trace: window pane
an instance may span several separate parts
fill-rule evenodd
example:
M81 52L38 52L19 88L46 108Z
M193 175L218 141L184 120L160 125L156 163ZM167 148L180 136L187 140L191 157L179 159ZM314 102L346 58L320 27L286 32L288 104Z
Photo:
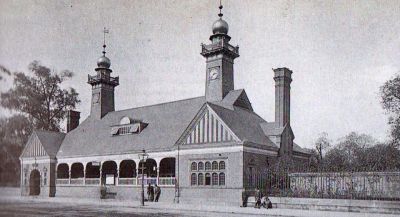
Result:
M220 161L219 165L219 169L222 170L226 169L225 168L225 162L224 161Z
M204 181L203 175L204 174L200 173L198 175L198 185L203 185L204 183L204 182L203 179Z
M213 173L212 176L212 185L218 185L218 174L217 173Z
M205 176L205 185L211 185L211 175L208 173L206 173Z
M211 163L210 162L206 162L205 165L205 169L207 170L211 170Z
M214 161L212 163L212 169L214 170L218 170L218 162Z
M198 170L204 170L204 166L203 162L199 162L198 165Z
M191 178L191 185L196 185L197 183L197 175L194 173L192 173Z
M220 173L219 176L219 185L225 185L225 174L224 173Z
M191 170L194 171L198 170L197 169L197 163L196 162L192 162L191 166Z

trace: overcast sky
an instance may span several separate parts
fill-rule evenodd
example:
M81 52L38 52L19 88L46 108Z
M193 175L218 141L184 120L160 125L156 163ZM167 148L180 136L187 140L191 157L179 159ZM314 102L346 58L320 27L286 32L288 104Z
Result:
M337 139L352 131L370 134L382 141L388 137L387 116L380 106L379 87L398 72L400 68L400 1L395 0L389 1L288 1L224 0L224 19L230 24L229 34L232 38L231 43L240 46L240 57L235 60L235 89L245 88L256 112L267 121L274 121L274 85L272 68L287 67L294 71L291 93L291 124L296 137L295 141L305 147L311 147L317 136L325 130L331 139ZM205 77L205 60L200 54L200 43L209 43L208 39L211 34L211 25L217 18L219 0L146 1L83 1L79 0L57 1L18 1L0 0L0 63L13 71L27 71L27 65L34 60L57 70L69 69L75 72L75 77L65 85L75 87L82 101L78 108L81 112L81 121L87 117L90 111L91 86L87 83L87 74L95 74L96 60L101 54L103 37L102 32L104 26L111 30L107 38L107 55L112 61L113 76L120 76L120 85L116 89L116 110L194 97L204 95ZM0 91L6 90L12 84L10 79L0 82ZM0 110L3 115L7 112Z

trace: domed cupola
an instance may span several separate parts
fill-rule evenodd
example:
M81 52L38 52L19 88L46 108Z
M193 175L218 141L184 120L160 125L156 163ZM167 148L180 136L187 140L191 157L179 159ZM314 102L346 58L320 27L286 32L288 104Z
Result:
M97 66L100 68L108 68L106 69L110 68L111 64L111 62L109 58L105 56L105 53L104 55L100 57L97 61Z
M110 68L111 64L111 60L107 57L105 56L106 52L105 50L106 46L104 43L103 48L103 53L102 51L103 55L102 56L98 58L97 63L98 68L96 68L96 72L97 71L101 69L106 69L110 71L113 71Z
M229 26L227 22L221 18L219 19L213 23L212 28L213 34L228 34Z

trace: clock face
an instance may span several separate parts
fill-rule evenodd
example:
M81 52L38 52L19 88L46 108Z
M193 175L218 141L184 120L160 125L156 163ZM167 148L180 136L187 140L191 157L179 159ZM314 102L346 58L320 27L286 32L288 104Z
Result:
M95 104L99 102L100 94L101 93L96 93L94 94L93 95L93 104Z
M218 77L219 71L217 68L212 68L211 70L210 68L209 75L209 79L212 80L216 79Z

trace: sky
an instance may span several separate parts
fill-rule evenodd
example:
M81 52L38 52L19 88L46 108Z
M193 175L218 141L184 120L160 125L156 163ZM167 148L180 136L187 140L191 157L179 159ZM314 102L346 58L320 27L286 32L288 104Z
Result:
M274 122L274 85L272 68L287 67L293 70L291 92L291 123L298 145L311 148L318 135L326 131L333 142L353 131L369 134L384 142L389 136L388 117L380 103L379 87L386 81L395 76L400 71L400 1L369 0L323 1L304 1L224 0L223 17L229 24L229 34L232 38L231 44L240 46L240 57L235 60L235 89L245 89L255 111L267 121ZM111 60L112 76L119 76L120 83L115 92L116 110L160 103L205 95L205 60L200 54L200 43L209 43L212 23L217 19L219 0L166 0L162 1L144 0L117 1L103 0L34 1L12 0L0 0L0 64L13 71L21 71L29 73L27 67L34 59L57 71L68 69L76 75L63 86L76 88L82 102L76 107L81 113L81 122L90 114L91 86L86 83L88 74L95 75L96 60L101 56L104 26L111 31L106 37L107 55ZM12 87L12 79L0 80L0 92ZM1 109L0 115L8 115L8 111Z

